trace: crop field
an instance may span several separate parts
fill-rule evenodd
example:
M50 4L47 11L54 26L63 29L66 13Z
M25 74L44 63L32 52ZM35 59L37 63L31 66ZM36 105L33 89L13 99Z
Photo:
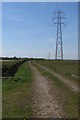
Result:
M3 118L78 118L78 93L77 89L78 75L78 62L76 61L63 61L43 60L28 60L24 61L18 60L15 60L11 61L3 61L2 66L3 64L2 71L3 69L2 88L2 107L3 115L2 113ZM62 76L60 79L53 74L53 72L54 72ZM66 83L66 79L67 81L69 78L69 82L68 83ZM68 85L70 82L69 86ZM73 89L72 87L73 85Z

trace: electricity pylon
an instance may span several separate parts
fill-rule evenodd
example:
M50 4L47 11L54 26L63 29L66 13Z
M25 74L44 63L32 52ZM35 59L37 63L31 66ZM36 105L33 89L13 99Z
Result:
M50 61L50 51L48 54L48 58Z
M59 12L55 12L54 15L54 17L57 13L57 17L55 17L51 20L56 19L57 19L57 22L53 24L57 24L57 35L56 46L56 50L55 59L58 60L58 59L63 60L63 51L62 38L62 25L63 23L64 25L66 24L62 22L63 19L67 19L65 17L61 17L63 16L61 15L65 13L59 10L57 11Z

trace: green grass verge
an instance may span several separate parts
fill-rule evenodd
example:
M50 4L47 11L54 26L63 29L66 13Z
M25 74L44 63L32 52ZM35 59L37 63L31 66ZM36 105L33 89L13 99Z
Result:
M53 87L55 85L56 86L58 91L57 92L56 98L60 103L63 102L63 107L66 114L66 116L64 117L69 118L78 118L78 95L74 92L70 91L70 90L63 82L59 80L50 73L45 71L46 70L43 70L38 66L35 65L42 75L43 75L47 77L51 80L53 81Z
M2 101L3 107L3 118L27 118L32 116L31 101L32 103L32 91L33 75L29 67L28 62L26 62L22 64L19 68L15 75L15 77L8 78L4 79L6 78L3 78L3 82L1 83L3 83L2 87L3 93L3 97L2 95L3 99Z

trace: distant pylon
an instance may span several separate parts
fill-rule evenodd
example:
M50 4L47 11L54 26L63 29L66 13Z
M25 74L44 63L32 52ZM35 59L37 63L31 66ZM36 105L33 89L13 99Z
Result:
M51 20L56 19L57 19L57 22L53 24L57 24L57 34L56 47L55 59L58 60L58 59L63 60L63 51L62 38L62 24L66 25L62 22L62 19L66 19L67 18L60 16L65 13L59 10L58 11L58 12L56 12L55 11L54 16L57 14L57 17L55 17Z
M48 54L48 59L50 59L50 51Z

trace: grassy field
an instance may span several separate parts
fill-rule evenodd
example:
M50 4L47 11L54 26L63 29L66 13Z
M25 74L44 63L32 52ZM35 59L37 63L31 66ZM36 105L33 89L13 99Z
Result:
M3 85L2 87L3 93L2 97L3 97L2 103L3 105L3 118L23 118L28 117L30 116L31 118L32 112L31 107L32 90L33 76L30 69L28 65L28 62L25 62L21 65L20 66L17 72L16 72L14 77L5 78L4 77L2 81Z
M2 97L3 97L2 102L3 118L30 118L34 116L34 114L31 107L33 103L32 99L33 97L33 82L34 76L28 64L28 61L26 61L18 66L17 70L13 72L14 74L10 75L10 71L8 75L9 76L4 75L2 81L2 88L3 92ZM65 84L56 78L51 74L41 69L40 67L36 66L38 70L39 70L42 75L50 79L48 80L52 80L53 86L54 86L54 84L57 89L56 99L61 103L63 103L63 108L66 114L65 118L77 118L78 116L78 97L76 93L71 91L70 90ZM72 80L77 81L77 78L70 75L74 75L77 76L78 74L77 68L78 69L77 61L58 61L40 60L36 60L36 62L42 65L46 66L50 69L53 70L58 73L63 75ZM4 61L3 64L3 68L6 68L6 70L10 70L9 68L13 69L12 68L12 66L14 66L21 61L17 60L19 61Z
M78 61L66 60L62 61L50 60L37 60L36 62L47 67L52 70L60 74L61 74L66 77L74 81L74 82L78 82Z
M47 78L53 81L53 85L54 87L54 84L57 89L56 99L61 103L59 104L63 103L63 107L66 114L66 116L64 117L69 118L78 118L78 95L75 93L71 91L70 90L64 83L53 76L53 75L46 71L41 69L39 66L35 65L42 75L46 76ZM41 62L42 64L42 61Z

